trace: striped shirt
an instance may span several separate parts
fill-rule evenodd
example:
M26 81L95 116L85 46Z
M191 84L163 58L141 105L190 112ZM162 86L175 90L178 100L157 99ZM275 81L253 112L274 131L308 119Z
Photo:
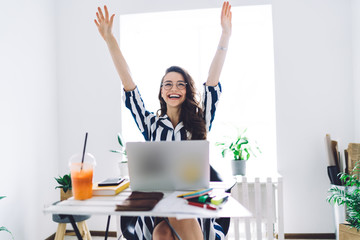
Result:
M139 129L143 135L146 141L177 141L189 139L189 133L187 133L182 122L179 122L177 126L174 128L169 118L166 114L160 117L146 109L138 88L136 88L132 91L125 92L124 97L125 105L130 111ZM210 131L212 123L214 119L216 108L221 92L221 86L220 83L214 87L204 85L205 90L203 96L203 108L207 131Z
M130 111L138 127L146 141L177 141L186 140L191 138L190 133L186 131L182 122L179 122L174 128L168 116L166 115L160 117L146 109L138 88L136 88L132 91L125 92L124 97L125 105ZM121 221L124 236L128 239L152 239L152 232L154 228L154 218L150 217L135 217L131 218L127 217L123 217ZM212 123L214 119L216 109L221 93L221 86L220 82L216 87L204 85L203 102L204 119L205 119L207 131L210 131ZM197 219L200 225L206 239L217 239L215 240L225 239L225 234L223 228L220 224L222 221L215 219ZM125 222L131 222L132 226L129 228ZM229 226L225 226L226 229Z

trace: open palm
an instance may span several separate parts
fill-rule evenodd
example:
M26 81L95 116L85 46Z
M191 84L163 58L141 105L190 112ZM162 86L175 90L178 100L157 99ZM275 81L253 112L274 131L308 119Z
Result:
M232 27L232 23L231 22L232 18L231 5L230 6L229 2L224 2L222 7L221 16L221 21L222 31L226 33L231 34Z
M105 40L110 36L112 35L112 31L113 21L115 14L113 14L109 19L109 15L108 10L106 4L104 7L105 17L104 15L101 8L99 6L98 8L98 12L96 12L97 20L95 19L94 21L98 28L100 34L104 39Z

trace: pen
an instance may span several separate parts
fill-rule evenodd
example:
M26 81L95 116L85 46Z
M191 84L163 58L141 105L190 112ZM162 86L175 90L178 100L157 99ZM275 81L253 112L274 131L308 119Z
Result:
M212 191L213 189L214 188L210 188L206 189L202 189L197 191L194 191L192 192L179 195L176 197L185 198L190 198L203 195L207 193Z
M205 204L196 202L192 202L188 201L188 204L192 206L200 207L201 208L205 208L211 210L217 210L217 208L209 205L210 204Z

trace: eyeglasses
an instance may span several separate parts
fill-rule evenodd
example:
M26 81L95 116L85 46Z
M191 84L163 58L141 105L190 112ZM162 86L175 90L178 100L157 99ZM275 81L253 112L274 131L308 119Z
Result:
M180 90L182 90L186 88L187 83L186 82L178 81L180 82L176 82L176 87ZM174 85L173 82L166 82L164 83L160 86L164 87L165 90L169 90L172 89L173 85Z

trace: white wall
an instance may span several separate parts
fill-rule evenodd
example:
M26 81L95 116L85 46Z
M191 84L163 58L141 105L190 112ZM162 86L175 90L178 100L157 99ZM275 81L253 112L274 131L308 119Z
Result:
M352 66L353 68L353 77L354 83L353 87L354 103L354 108L355 118L354 116L355 124L355 138L354 142L360 142L360 124L358 124L360 120L360 95L359 91L360 87L360 30L359 32L360 26L360 1L356 0L351 0L352 14L352 44L353 50L352 48L353 62Z
M55 55L54 6L53 1L43 0L28 1L24 0L2 2L2 12L0 16L0 106L1 111L0 124L0 148L1 152L0 183L0 196L6 195L8 197L0 201L0 226L4 226L12 231L15 239L43 239L53 233L56 226L51 222L51 216L42 214L43 205L58 199L58 192L54 190L55 181L52 177L57 176L58 154L57 113L57 87L55 75ZM10 239L8 233L0 231L0 239Z
M106 177L118 175L117 159L118 155L108 151L117 148L116 134L120 131L121 124L120 119L121 87L110 57L107 51L106 45L98 33L94 20L99 1L56 1L56 9L55 14L56 18L57 50L57 77L59 89L59 139L60 143L59 160L59 170L61 174L69 172L68 161L71 155L82 152L86 132L88 132L87 151L95 156L97 164L94 174L94 181L98 181ZM89 229L94 230L106 230L106 216L92 216L88 221ZM117 230L113 226L111 230Z
M350 1L324 0L273 0L275 59L276 96L278 155L278 169L284 178L285 232L290 233L306 232L313 233L328 233L334 231L332 208L326 201L329 182L326 171L327 156L325 152L324 138L326 133L330 133L333 138L339 140L341 152L354 138L354 123L352 65L351 12Z

